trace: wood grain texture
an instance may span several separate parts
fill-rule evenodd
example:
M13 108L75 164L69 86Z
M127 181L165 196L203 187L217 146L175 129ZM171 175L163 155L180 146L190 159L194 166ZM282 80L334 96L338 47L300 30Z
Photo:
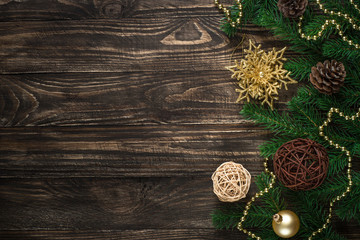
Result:
M192 17L186 18L170 18L131 19L127 18L120 21L105 20L61 21L45 21L22 22L21 26L16 22L0 22L0 73L5 74L17 73L80 72L117 72L124 73L138 71L147 71L158 72L222 70L230 64L230 57L234 48L239 44L235 41L230 41L219 29L219 24L215 17ZM275 40L266 30L250 26L243 31L247 38L256 38L256 42L262 42L265 49L284 45L280 42ZM240 50L233 56L239 58ZM248 47L246 39L243 47Z
M143 234L145 239L182 239L186 237L194 239L238 239L241 234L214 230L211 224L210 212L220 204L211 190L211 183L208 178L198 177L177 177L175 178L91 178L36 180L20 180L4 179L0 180L0 203L2 207L2 213L0 217L0 232L3 240L6 236L10 239L18 239L22 237L26 239L68 239L72 237L76 239L114 237L122 239L142 239ZM341 223L341 229L352 229L357 226L353 222L348 223ZM358 235L350 232L343 232L350 239L357 239ZM253 195L256 190L253 186L249 195ZM248 197L242 201L250 200Z
M227 76L229 71L223 70L215 71L187 72L183 71L171 72L101 73L33 74L15 75L6 75L0 76L0 126L8 127L15 126L57 126L132 125L188 124L242 124L247 122L238 114L241 108L239 104L235 103L237 96L235 82ZM285 102L289 100L296 90L298 86L292 85L289 91L282 91L280 100L275 106L282 110L286 109Z
M208 240L231 239L243 239L243 235L237 231L218 231L214 229L146 229L142 230L132 230L110 231L38 231L0 231L0 239L9 240L17 239L38 240L48 239L55 240L131 240L151 240L155 239L160 240Z
M203 0L181 1L155 0L86 0L79 1L77 0L1 0L0 3L0 21L15 21L38 20L78 20L95 18L96 19L106 18L107 19L120 19L125 17L132 18L156 18L166 16L170 13L175 18L191 15L204 16L216 16L221 17L211 1ZM231 1L222 1L231 5Z
M0 240L69 239L160 239L192 239L197 240L246 239L245 235L235 231L217 231L212 227L210 213L221 205L212 192L211 174L223 161L235 161L241 163L255 176L262 170L262 160L257 147L272 135L240 116L241 105L235 104L237 95L229 73L224 67L231 64L230 58L241 58L241 47L247 48L248 38L262 44L265 50L284 47L285 43L277 40L265 29L250 25L244 27L245 44L234 51L243 35L230 39L219 29L219 21L222 16L209 0L15 0L0 0ZM355 223L335 223L336 228L349 239L360 239ZM290 91L282 92L276 108L287 111L284 103L294 95L298 86L292 85ZM257 190L253 183L249 197ZM288 51L286 56L297 56Z
M92 176L96 177L115 176L181 176L185 175L192 176L209 176L223 161L233 161L242 162L252 174L258 174L261 170L262 159L259 155L258 146L262 143L269 133L251 125L189 125L123 127L61 128L0 128L0 161L1 177L5 178L53 177L65 177Z

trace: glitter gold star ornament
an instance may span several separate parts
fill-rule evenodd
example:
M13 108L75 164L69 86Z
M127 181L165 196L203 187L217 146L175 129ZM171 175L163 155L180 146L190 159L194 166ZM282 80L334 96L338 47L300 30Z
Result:
M273 110L273 101L278 99L278 90L284 86L287 91L287 84L298 83L290 77L290 72L289 72L283 68L283 61L287 60L283 56L286 48L277 51L274 47L272 51L266 52L260 49L262 45L255 46L250 39L249 44L249 49L244 50L246 54L245 58L238 61L235 60L235 65L226 68L232 72L233 72L232 78L236 78L238 81L239 89L235 90L240 93L237 102L245 99L249 102L251 98L260 100L262 104L268 104Z

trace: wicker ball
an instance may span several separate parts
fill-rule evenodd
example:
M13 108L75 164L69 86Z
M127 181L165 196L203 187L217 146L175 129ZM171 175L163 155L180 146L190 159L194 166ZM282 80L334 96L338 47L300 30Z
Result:
M251 181L251 176L249 172L240 164L232 162L225 162L219 166L213 174L211 178L213 182L213 190L215 194L216 194L220 201L227 202L234 202L246 197L250 187Z
M325 148L314 140L297 138L282 145L277 151L274 157L274 171L277 177L280 181L285 186L293 190L310 190L320 186L326 177L329 163L328 155Z

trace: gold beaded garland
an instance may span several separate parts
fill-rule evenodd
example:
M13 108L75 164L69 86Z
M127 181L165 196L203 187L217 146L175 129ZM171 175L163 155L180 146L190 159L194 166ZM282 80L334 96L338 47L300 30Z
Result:
M273 186L275 182L276 177L274 173L270 171L269 172L267 161L268 163L268 158L265 158L264 165L264 171L271 176L271 179L268 187L267 187L263 190L255 194L255 196L251 198L252 199L248 202L247 202L243 215L240 220L240 221L237 226L238 230L243 232L243 233L247 234L252 238L257 240L261 240L262 238L258 236L254 233L246 229L244 229L242 225L245 220L246 220L246 216L248 215L248 211L255 200L260 197L266 193L268 193L271 188L273 188Z
M320 31L312 36L304 34L301 28L302 24L303 16L301 16L298 24L300 37L307 40L316 40L322 36L324 30L330 25L334 25L338 31L338 35L343 38L341 39L346 42L351 46L353 46L357 49L360 49L360 44L354 42L348 39L348 37L344 36L344 32L342 31L340 26L334 19L326 20L322 26ZM239 12L238 16L235 21L232 21L231 12L218 1L220 0L214 0L214 3L218 9L222 11L226 15L226 19L233 28L240 24L242 16L242 5L241 0L235 0L238 7ZM336 12L328 10L324 6L319 0L315 0L321 10L323 10L323 12L332 16L339 16L345 19L351 24L352 28L356 30L360 30L360 26L354 23L354 19L353 19L347 14L341 13L340 11ZM360 14L360 9L357 4L354 4L353 0L349 1Z
M353 41L348 39L348 37L344 36L344 32L342 31L340 26L334 19L330 20L326 20L324 24L322 26L320 31L312 36L308 35L305 35L301 29L302 25L303 16L301 16L298 24L300 37L307 40L316 40L320 37L321 37L323 32L328 26L333 25L335 26L338 31L338 35L341 37L343 41L347 42L350 46L354 46L356 49L360 49L360 45L358 43L354 43ZM338 16L342 17L348 21L352 26L352 28L356 30L360 30L360 26L354 23L354 19L350 18L348 14L341 13L340 11L336 12L326 9L322 3L321 4L320 0L316 0L316 2L321 10L323 10L323 12L332 16ZM350 0L350 2L354 7L356 9L360 12L360 10L357 5L353 3L353 0Z
M360 116L360 107L357 113L351 116L346 115L337 108L335 108L331 107L327 115L328 117L319 128L319 135L321 136L331 145L345 153L348 159L348 167L347 171L348 185L343 193L335 197L330 201L329 206L329 213L327 218L325 222L322 227L321 227L312 233L312 234L308 239L308 240L312 240L313 236L314 236L326 229L331 221L333 208L334 204L335 203L343 198L351 191L352 185L352 178L351 171L352 163L352 158L350 154L350 151L346 149L347 148L336 143L332 140L330 140L328 136L324 134L324 127L328 126L328 124L332 121L332 117L333 113L337 113L340 116L345 118L345 120L349 120L354 121Z
M331 145L345 153L348 159L348 167L347 171L348 185L345 191L331 200L329 204L329 213L325 222L322 226L313 232L308 238L308 240L312 240L314 236L320 233L325 229L326 229L331 222L333 207L335 203L345 197L351 190L353 184L352 179L351 171L352 163L352 158L350 154L350 151L346 149L347 148L336 143L332 140L330 140L328 136L324 134L324 128L332 121L332 117L333 113L337 113L339 116L343 117L347 120L355 121L356 119L360 117L360 107L357 113L351 116L346 115L337 108L332 107L329 111L327 115L328 117L319 128L319 135L323 137ZM252 203L258 198L269 192L269 190L273 187L276 178L275 174L268 169L268 158L265 158L264 165L264 171L271 176L270 184L263 190L255 194L251 199L246 205L243 215L240 220L237 226L238 230L248 235L252 238L258 240L263 239L254 233L248 230L243 228L243 223L246 219L248 212L251 207Z
M232 21L231 15L231 11L229 10L220 3L219 0L214 0L214 3L218 9L223 11L226 16L227 21L229 22L232 27L236 27L239 23L240 25L242 14L242 5L241 0L236 0L236 3L238 7L239 13L237 19L236 17L236 21Z

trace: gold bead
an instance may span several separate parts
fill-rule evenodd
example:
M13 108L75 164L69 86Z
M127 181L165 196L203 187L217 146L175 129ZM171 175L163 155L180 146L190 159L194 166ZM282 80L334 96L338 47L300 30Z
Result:
M327 136L324 137L325 140L329 140L329 137Z
M244 228L243 231L246 235L247 231L246 228L245 230Z
M231 22L231 26L234 27L236 27L236 23L235 22Z
M219 4L218 7L220 10L224 7L223 6L222 4Z
M251 237L254 238L255 238L255 234L252 234Z

